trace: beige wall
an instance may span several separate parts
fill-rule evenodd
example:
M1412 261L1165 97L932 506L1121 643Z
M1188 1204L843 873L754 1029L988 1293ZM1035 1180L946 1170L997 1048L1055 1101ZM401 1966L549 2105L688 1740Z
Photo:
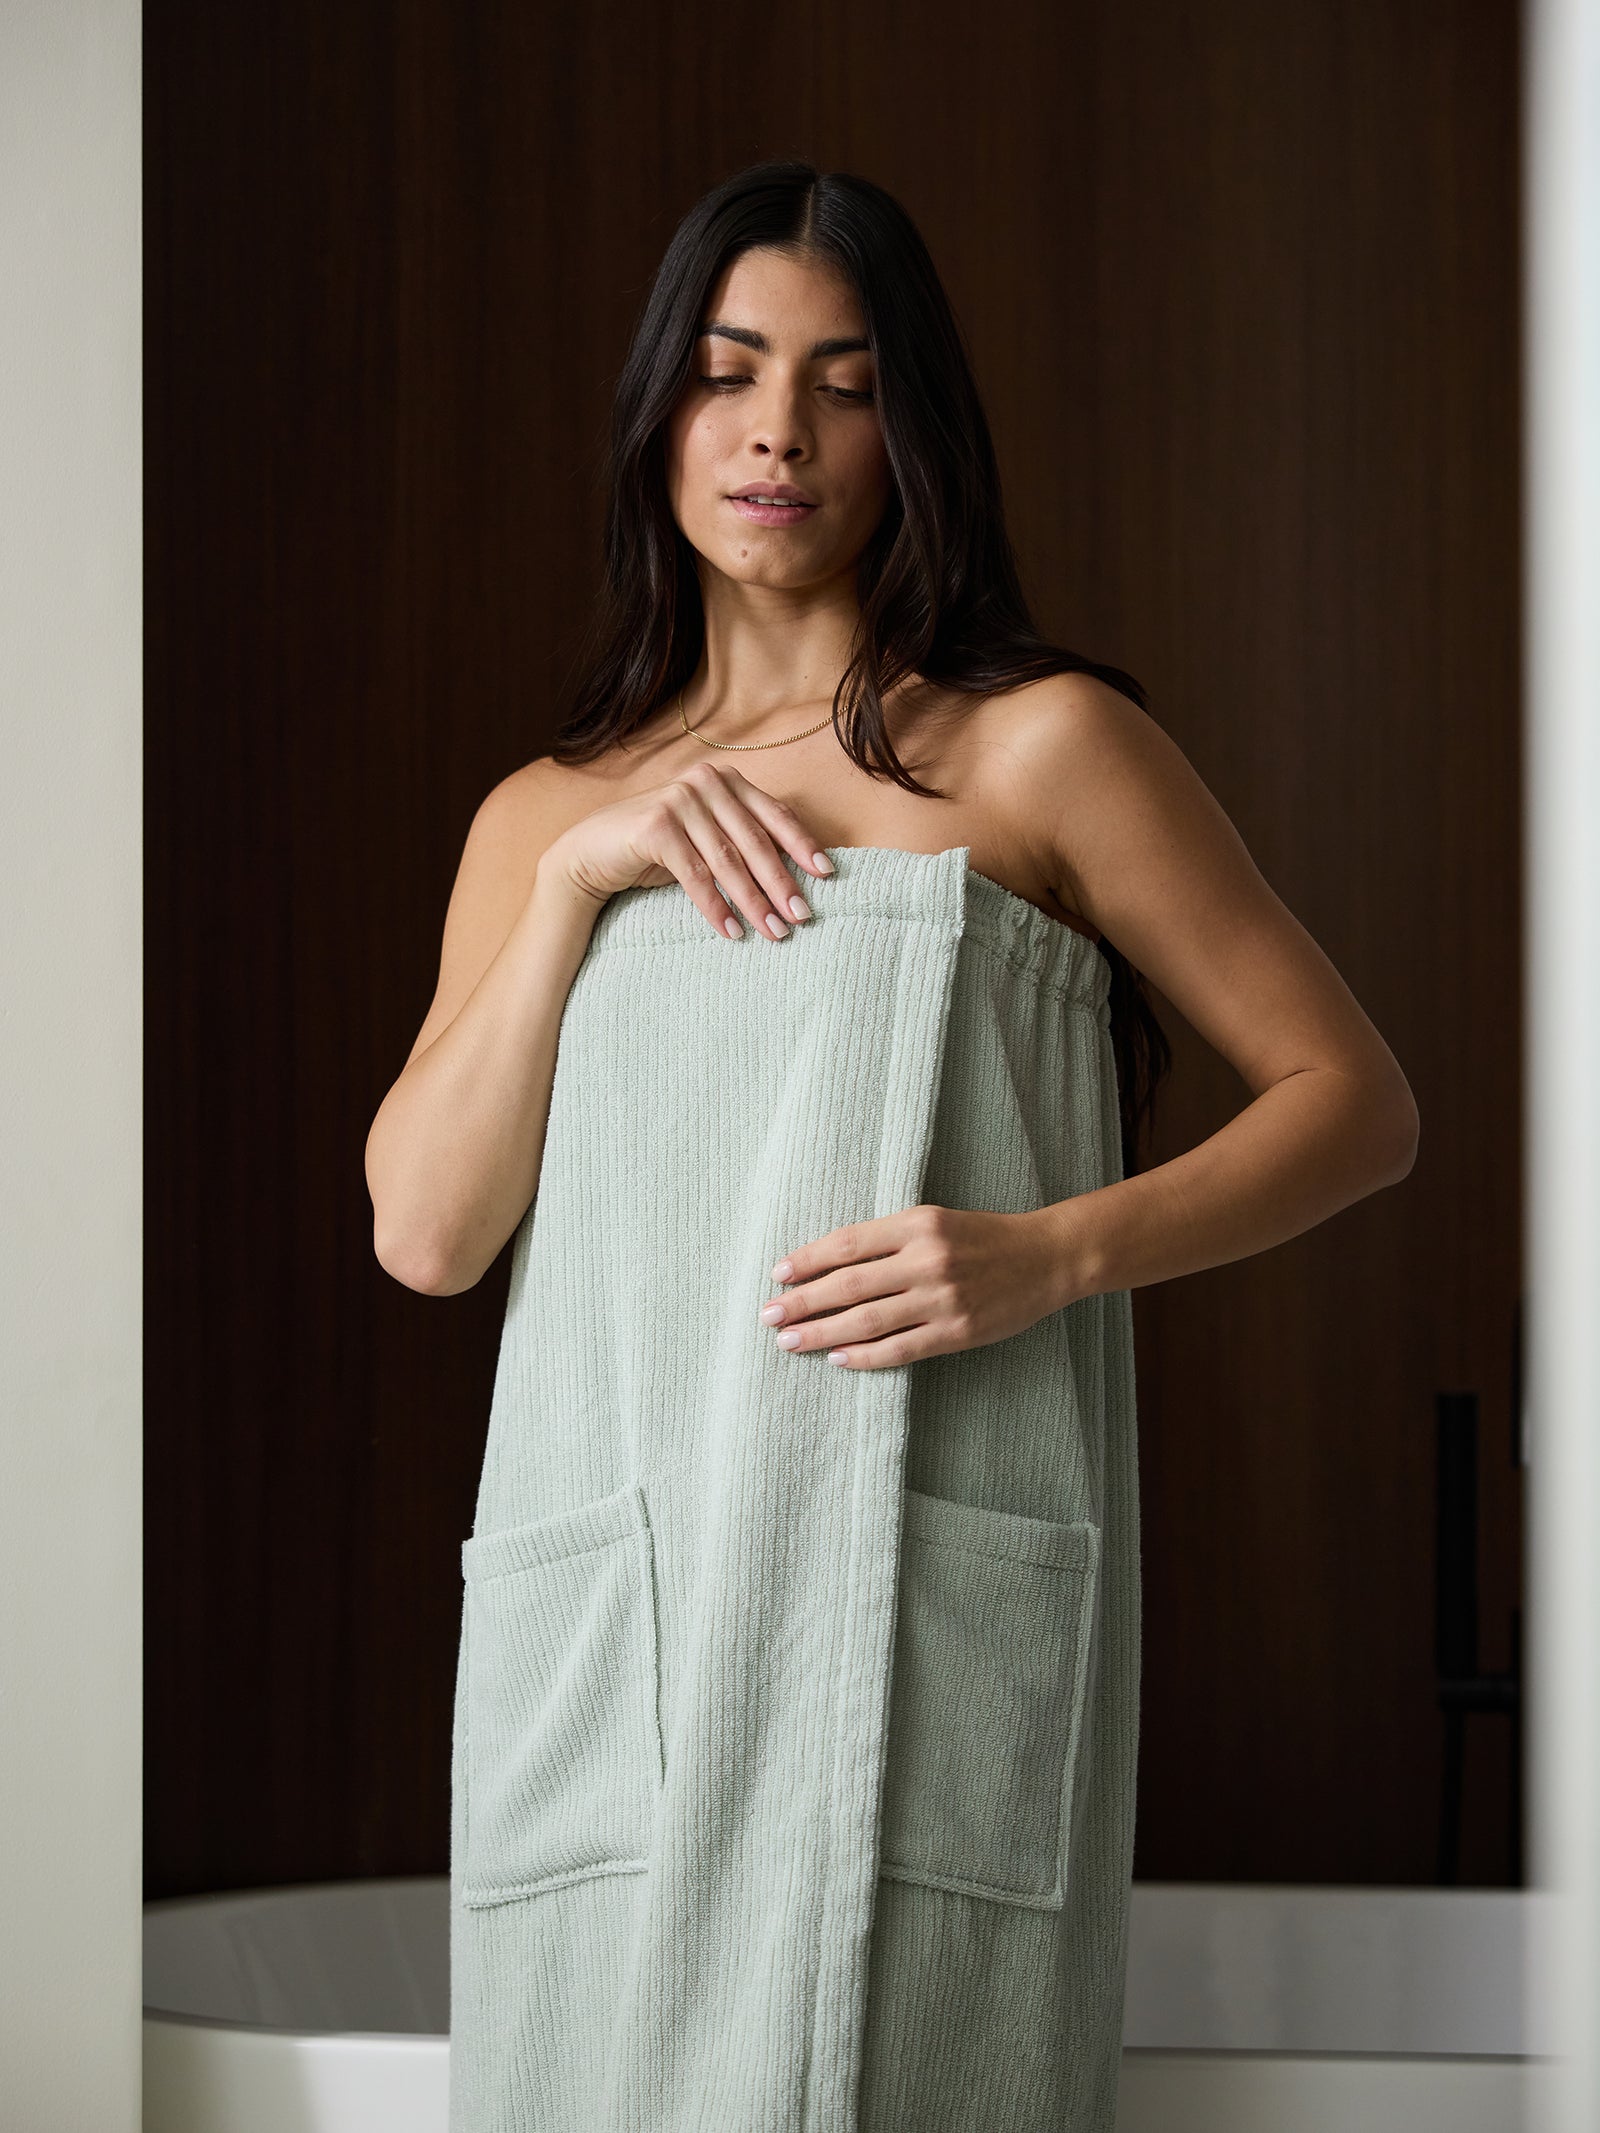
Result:
M1527 414L1524 488L1528 825L1527 998L1529 1192L1526 1207L1532 1299L1532 1499L1530 1509L1531 1881L1559 1900L1543 1905L1524 1984L1532 2044L1552 2055L1557 2077L1527 2133L1588 2133L1600 2123L1600 1805L1600 1343L1595 1336L1595 1301L1600 1292L1600 1121L1595 1100L1600 1034L1600 962L1594 929L1600 905L1600 607L1600 56L1598 0L1534 0L1526 11L1524 360Z
M0 1386L0 2122L31 2133L116 2133L139 2124L141 1821L141 677L140 12L137 0L8 0L0 15L0 837L6 892L0 939Z

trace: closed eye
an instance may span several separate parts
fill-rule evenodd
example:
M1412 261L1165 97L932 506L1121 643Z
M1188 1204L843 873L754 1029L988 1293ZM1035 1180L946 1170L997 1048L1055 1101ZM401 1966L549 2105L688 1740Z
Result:
M752 381L745 378L701 375L699 382L716 391L726 391L738 388ZM842 400L860 403L871 403L876 396L872 391L858 391L832 386L822 388Z

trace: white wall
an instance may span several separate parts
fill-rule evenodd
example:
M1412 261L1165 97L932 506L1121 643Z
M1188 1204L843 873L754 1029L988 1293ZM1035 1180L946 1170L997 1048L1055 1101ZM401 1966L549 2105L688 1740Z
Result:
M7 890L0 934L0 1901L0 2123L29 2133L120 2133L139 2124L141 1857L141 539L140 14L137 0L6 0L0 11L0 860Z
M1527 1981L1529 2011L1558 2072L1533 2123L1541 2133L1592 2133L1600 2123L1600 1575L1600 7L1595 0L1529 0L1525 107L1526 653L1527 706L1527 1100L1531 1494L1529 1595L1531 1880L1550 1896L1552 1929L1536 1941Z

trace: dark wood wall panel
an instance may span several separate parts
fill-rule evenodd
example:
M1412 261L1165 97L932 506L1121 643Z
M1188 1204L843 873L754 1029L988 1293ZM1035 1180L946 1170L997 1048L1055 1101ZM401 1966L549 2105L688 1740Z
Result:
M1484 1663L1502 1667L1520 1580L1518 1475L1510 1462L1510 1334L1519 1291L1520 911L1518 680L1517 12L1510 4L1053 6L825 8L802 19L614 4L576 11L292 4L264 15L166 3L146 10L148 1893L444 1868L458 1570L488 1414L506 1263L460 1299L415 1297L374 1262L362 1146L431 996L444 905L471 812L497 778L545 748L599 552L598 453L628 330L672 226L697 192L743 162L793 151L887 184L919 219L968 332L1001 453L1013 529L1043 623L1074 646L1132 669L1285 898L1388 1036L1419 1094L1424 1138L1411 1178L1273 1253L1138 1295L1146 1565L1145 1700L1137 1872L1146 1877L1426 1883L1435 1873L1440 1733L1432 1686L1432 1396L1442 1386L1483 1393ZM1468 1759L1463 1878L1511 1879L1508 1728L1478 1720ZM1221 1124L1245 1091L1164 1005L1178 1055L1158 1156Z

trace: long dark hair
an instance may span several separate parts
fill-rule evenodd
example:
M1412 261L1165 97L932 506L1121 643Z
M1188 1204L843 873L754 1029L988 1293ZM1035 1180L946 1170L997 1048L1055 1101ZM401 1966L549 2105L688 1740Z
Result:
M857 565L860 617L851 659L835 691L832 720L841 745L860 767L926 797L943 797L903 767L886 732L882 696L907 678L978 697L1061 672L1088 672L1149 711L1145 689L1130 674L1045 641L1031 618L1004 522L997 461L960 328L920 233L896 199L869 180L787 159L749 167L707 192L678 223L643 304L615 392L605 479L604 580L552 753L560 763L591 763L653 716L693 674L703 649L704 624L695 552L678 527L667 496L663 430L690 377L706 301L724 267L749 248L769 247L820 258L855 287L876 361L876 393L892 479L891 501ZM1124 1170L1131 1175L1171 1051L1138 972L1103 938L1111 975L1109 1006L1118 1076Z

